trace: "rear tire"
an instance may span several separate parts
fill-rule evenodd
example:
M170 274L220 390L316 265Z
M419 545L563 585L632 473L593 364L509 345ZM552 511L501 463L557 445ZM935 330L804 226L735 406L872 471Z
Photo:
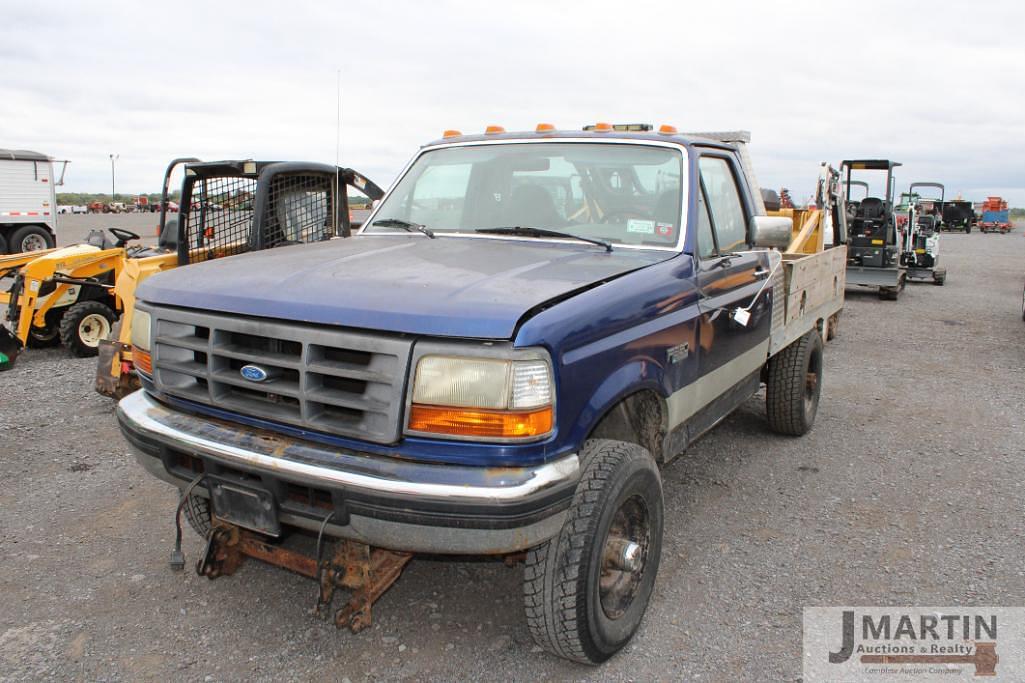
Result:
M580 454L584 469L564 525L558 536L528 551L524 573L524 604L529 629L536 643L555 655L586 664L598 664L608 659L628 643L638 629L650 598L659 564L664 513L661 480L655 461L647 450L635 444L609 440L589 440Z
M100 340L110 338L112 326L117 317L114 311L106 305L97 301L81 301L68 308L60 321L60 337L63 344L77 357L96 357Z
M815 419L821 391L823 343L817 330L813 330L784 349L769 360L766 395L766 409L769 426L775 432L786 435L801 436L811 430Z
M53 235L46 229L37 225L27 225L18 229L13 232L10 240L10 248L13 253L27 252L54 248L55 242Z

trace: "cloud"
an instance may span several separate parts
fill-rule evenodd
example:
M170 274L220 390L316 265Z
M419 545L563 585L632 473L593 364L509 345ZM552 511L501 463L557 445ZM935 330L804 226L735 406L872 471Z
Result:
M512 129L530 129L541 120L571 129L596 120L671 122L682 130L749 129L759 180L768 187L788 186L799 198L812 190L819 162L855 157L887 157L902 161L897 184L934 179L978 199L997 187L1014 205L1025 205L1025 49L1010 28L1025 25L1025 10L1016 2L977 2L968 20L961 3L778 3L534 2L484 3L459 1L358 3L270 2L69 4L58 10L0 0L0 119L4 146L33 148L72 161L65 186L70 190L102 190L110 184L109 154L118 153L118 191L155 191L168 159L189 154L207 159L243 157L334 161L337 70L342 72L341 160L387 185L419 146L449 127L471 132L495 122Z

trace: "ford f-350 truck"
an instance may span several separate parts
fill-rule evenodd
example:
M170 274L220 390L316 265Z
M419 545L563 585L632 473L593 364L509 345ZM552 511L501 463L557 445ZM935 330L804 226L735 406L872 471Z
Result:
M765 215L743 149L744 135L686 136L673 129L599 124L584 131L507 132L497 127L470 137L453 132L421 148L353 239L254 253L154 275L139 287L131 337L143 388L118 404L121 429L147 471L182 489L180 512L208 539L196 570L210 578L230 573L249 556L318 580L318 611L328 608L336 587L353 591L334 621L355 631L370 623L370 609L413 553L497 555L524 562L524 600L528 625L536 642L557 655L585 663L601 663L629 642L642 620L657 574L665 517L660 469L764 386L769 429L798 436L812 428L821 391L823 340L830 336L843 302L845 251L841 238L807 253L789 252L794 221Z

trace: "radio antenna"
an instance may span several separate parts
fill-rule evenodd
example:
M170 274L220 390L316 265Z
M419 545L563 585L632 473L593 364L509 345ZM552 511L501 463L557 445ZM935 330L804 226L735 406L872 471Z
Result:
M340 68L336 70L336 139L335 162L336 170L340 160L340 75L341 71Z
M336 137L335 160L334 164L336 177L334 189L336 206L345 194L341 191L339 166L340 160L340 79L341 69L337 67L336 72ZM336 216L339 221L342 215L341 211L348 211L348 206L336 208ZM335 233L337 236L339 226L335 225Z

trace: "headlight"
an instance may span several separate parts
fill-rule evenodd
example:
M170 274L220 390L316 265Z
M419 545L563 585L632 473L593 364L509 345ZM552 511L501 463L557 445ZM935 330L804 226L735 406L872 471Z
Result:
M512 359L426 355L420 358L415 371L408 425L410 432L438 434L487 439L522 439L539 438L551 432L554 420L554 395L550 362L541 358Z
M143 350L149 351L151 347L151 315L147 312L136 307L133 312L130 340L133 346Z
M132 318L130 338L132 347L132 360L135 367L140 371L149 375L152 375L152 361L150 353L151 345L151 315L147 312L136 307L132 311Z

